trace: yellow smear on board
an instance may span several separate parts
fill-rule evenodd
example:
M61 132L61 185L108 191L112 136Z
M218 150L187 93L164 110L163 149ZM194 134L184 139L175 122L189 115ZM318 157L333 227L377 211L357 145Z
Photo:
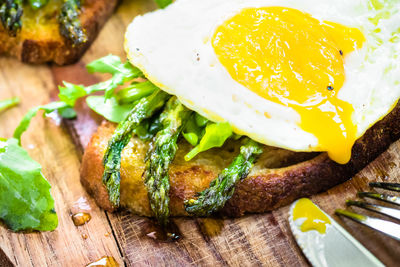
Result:
M306 218L306 219L299 229L303 232L306 232L311 230L315 230L322 234L326 233L326 225L331 223L330 219L308 198L303 198L298 200L293 210L293 219L294 221L301 218Z

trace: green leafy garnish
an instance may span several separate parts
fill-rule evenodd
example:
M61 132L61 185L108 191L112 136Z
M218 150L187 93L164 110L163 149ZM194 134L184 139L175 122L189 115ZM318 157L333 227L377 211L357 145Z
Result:
M155 0L155 1L160 8L164 8L172 3L172 0Z
M136 103L120 105L114 96L106 100L104 96L90 96L85 100L90 108L111 122L118 123L122 121L132 109Z
M196 146L198 143L199 139L198 135L192 132L188 132L190 133L183 133L184 138L193 146Z
M13 137L18 140L19 144L21 142L21 138L22 134L26 131L29 126L32 119L36 115L39 110L43 110L46 114L62 109L69 108L69 106L65 103L60 101L58 102L52 102L46 105L40 106L33 108L27 112L27 113L23 118L17 128L15 129Z
M12 231L28 230L51 231L57 227L58 223L58 219L54 207L54 201L50 193L50 185L41 172L41 167L38 163L31 159L27 152L20 146L17 139L12 138L8 140L0 138L0 217Z
M61 117L67 119L73 119L77 117L77 113L76 112L73 108L68 106L69 107L66 107L58 109L58 112Z
M91 73L107 73L112 75L112 79L89 86L77 85L66 82L64 82L64 86L59 86L59 99L70 107L68 108L59 109L59 113L64 117L68 117L69 114L76 115L71 109L75 104L77 100L93 93L103 91L104 96L91 96L87 97L86 102L90 108L111 122L119 123L124 120L127 115L136 105L140 100L156 92L159 88L149 81L138 82L137 78L143 77L143 73L128 62L123 63L119 57L113 55L109 55L92 62L87 65L87 70ZM214 123L199 114L195 113L187 121L182 132L183 137L194 147L184 158L189 161L199 153L214 147L221 147L227 139L231 137L236 139L241 137L233 134L231 127L228 123ZM155 136L160 126L157 122L157 116L160 114L155 114L153 118L146 118L133 128L133 133L143 140L148 140ZM132 83L116 92L117 87L128 83Z
M92 62L87 65L87 69L91 74L96 72L101 73L108 73L114 76L99 88L97 88L94 85L96 91L105 90L105 97L106 99L110 98L114 91L118 86L123 84L128 81L138 77L142 76L142 72L137 68L132 65L128 62L122 63L119 57L112 55L107 56L99 59ZM102 86L107 85L104 87Z
M197 113L195 113L195 117L194 118L197 125L197 126L201 127L205 127L209 121L209 120L202 116Z
M20 102L19 98L15 97L14 98L3 100L0 101L0 112L12 107L13 107L19 104Z
M73 107L78 99L99 91L105 91L105 99L111 98L115 90L118 86L134 79L142 76L142 72L137 68L133 66L128 62L122 63L119 57L113 55L109 55L92 62L87 65L87 70L91 73L108 73L113 75L111 79L86 87L82 85L77 85L66 82L64 82L64 86L59 86L59 96L60 100Z
M196 146L202 138L205 132L205 128L209 120L202 116L197 113L194 113L190 120L187 122L184 130L183 133L184 138L193 146Z
M58 95L61 101L72 107L73 107L78 99L94 92L95 91L92 92L81 85L77 85L63 81L64 86L59 86L59 91L60 91L59 95Z
M192 159L199 153L215 147L221 147L225 142L228 138L232 136L232 129L229 123L225 122L223 123L209 123L206 127L204 135L201 139L198 145L195 147L188 153L184 157L187 162Z

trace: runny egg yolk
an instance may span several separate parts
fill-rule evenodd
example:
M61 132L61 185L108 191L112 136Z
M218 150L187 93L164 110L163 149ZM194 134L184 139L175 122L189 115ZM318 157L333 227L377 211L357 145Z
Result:
M219 60L228 71L232 78L265 99L293 108L301 116L300 127L305 131L311 133L318 139L318 151L327 151L331 159L343 164L349 162L351 155L351 149L355 141L357 128L352 121L352 115L354 108L350 104L336 97L345 80L344 60L346 55L362 47L365 38L361 31L356 28L351 28L335 23L317 20L310 15L295 9L280 7L266 7L262 8L246 8L226 21L222 25L218 26L212 40L214 50Z

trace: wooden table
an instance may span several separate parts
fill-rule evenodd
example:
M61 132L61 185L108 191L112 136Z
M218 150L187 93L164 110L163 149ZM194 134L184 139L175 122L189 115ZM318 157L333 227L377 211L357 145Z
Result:
M20 266L83 266L104 256L112 256L122 265L132 266L153 265L176 266L201 265L222 266L226 265L239 266L263 265L268 266L305 266L309 265L293 239L287 221L288 207L284 207L270 213L246 216L238 219L197 219L179 218L173 219L183 234L183 238L176 243L160 243L146 236L146 230L150 220L122 212L111 214L99 209L85 191L79 181L80 160L85 146L101 119L90 111L82 110L77 121L65 123L56 117L44 118L37 116L28 131L23 137L23 145L34 159L42 164L45 176L50 180L59 221L59 227L52 232L22 234L12 232L0 225L0 266L7 266L7 262ZM123 34L127 25L135 15L144 13L155 8L152 0L131 0L124 1L102 31L98 38L79 63L71 66L61 67L50 65L30 66L9 58L0 58L0 99L18 96L22 99L20 106L0 114L0 137L10 137L14 129L27 110L40 104L44 104L56 98L58 85L64 80L75 83L89 84L100 81L106 77L86 75L85 64L109 53L124 57L123 44ZM357 191L368 190L368 181L399 181L400 163L400 143L396 142L388 150L351 180L328 191L312 197L311 199L331 215L335 208L345 208L345 199L354 198ZM388 266L395 266L400 261L400 243L347 220L333 217ZM76 227L70 218L79 198L86 199L91 208L92 219L87 225Z

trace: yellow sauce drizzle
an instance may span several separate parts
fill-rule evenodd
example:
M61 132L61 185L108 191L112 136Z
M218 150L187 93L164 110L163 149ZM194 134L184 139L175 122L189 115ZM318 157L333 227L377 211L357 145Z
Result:
M301 226L300 229L303 233L311 230L315 230L322 234L326 233L326 225L331 223L330 219L308 198L303 198L298 200L293 210L293 220L295 221L301 218L306 218L306 219Z

